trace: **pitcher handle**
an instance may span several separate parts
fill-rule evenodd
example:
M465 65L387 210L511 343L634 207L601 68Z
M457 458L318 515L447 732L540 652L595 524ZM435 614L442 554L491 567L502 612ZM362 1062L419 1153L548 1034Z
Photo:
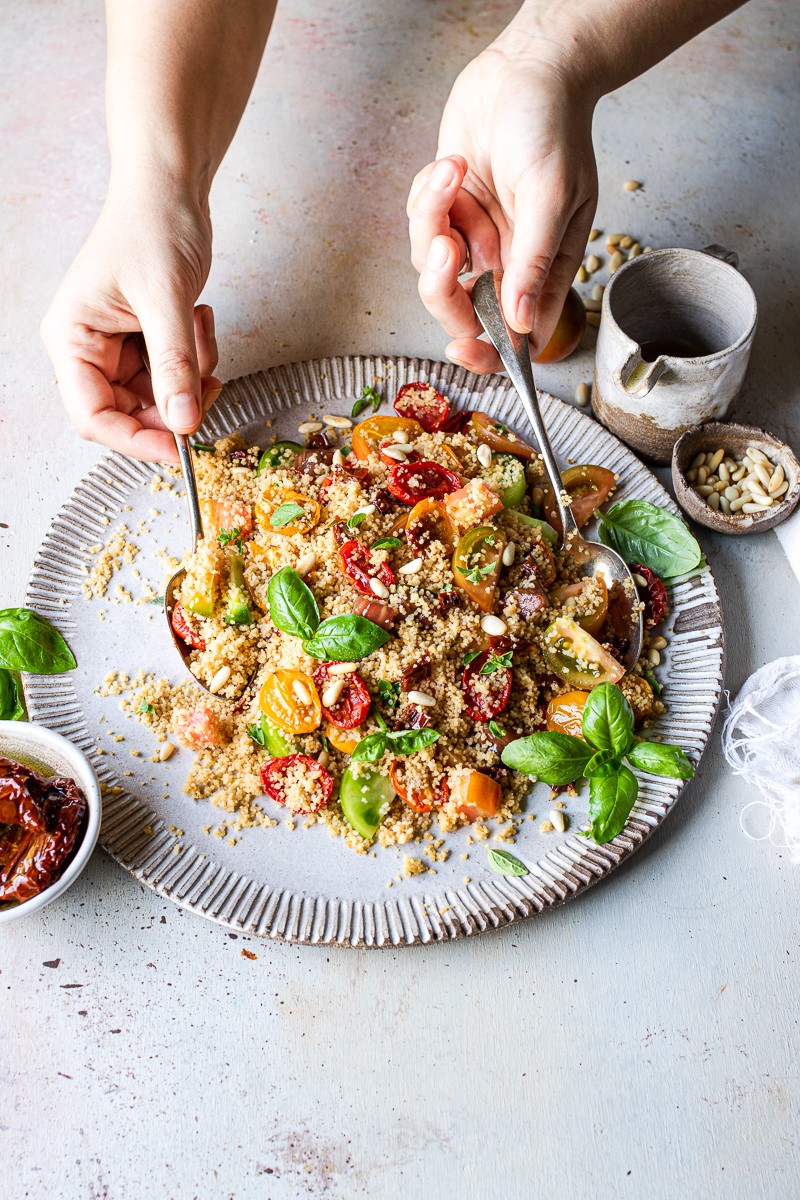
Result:
M739 266L739 257L737 252L728 249L720 244L715 243L703 248L702 253L709 255L727 263L737 269Z

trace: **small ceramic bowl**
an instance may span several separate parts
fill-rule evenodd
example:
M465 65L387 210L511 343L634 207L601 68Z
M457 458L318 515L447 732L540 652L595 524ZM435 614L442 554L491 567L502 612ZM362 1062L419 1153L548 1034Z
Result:
M88 805L87 825L82 840L71 862L58 880L36 896L22 903L0 910L0 924L21 918L41 909L66 891L79 876L90 858L98 839L101 819L101 793L94 770L85 755L64 737L36 724L11 721L0 721L0 756L29 763L43 774L51 773L73 778L84 792Z
M678 502L692 519L716 532L739 535L769 530L789 517L800 501L800 464L789 447L764 430L734 423L710 422L687 430L675 444L672 457L672 478ZM789 487L781 500L770 509L758 514L733 513L729 515L711 508L686 479L686 474L698 452L714 452L723 447L736 461L740 461L749 445L761 450L775 466L782 465Z

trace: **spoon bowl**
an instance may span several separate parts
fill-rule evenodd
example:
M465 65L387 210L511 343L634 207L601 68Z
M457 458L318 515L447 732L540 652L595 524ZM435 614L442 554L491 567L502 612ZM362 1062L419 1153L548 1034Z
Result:
M478 317L496 349L517 392L534 433L555 497L562 524L562 547L582 578L602 577L612 599L614 628L622 648L622 659L627 672L632 670L640 656L643 634L641 613L636 604L639 595L631 572L619 554L604 545L583 538L578 530L543 421L533 374L528 337L510 329L503 316L500 301L501 271L487 271L475 281L471 297Z

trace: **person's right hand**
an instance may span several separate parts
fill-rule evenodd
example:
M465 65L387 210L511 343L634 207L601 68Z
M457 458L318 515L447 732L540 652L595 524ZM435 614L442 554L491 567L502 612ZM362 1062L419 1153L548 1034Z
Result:
M66 275L42 323L41 334L54 366L63 402L79 436L145 461L177 461L173 432L192 434L221 390L221 382L212 375L218 360L212 308L195 304L211 267L211 229L208 211L184 195L173 195L164 184L144 191L112 189L94 229ZM129 335L143 333L151 369L148 374L137 338Z

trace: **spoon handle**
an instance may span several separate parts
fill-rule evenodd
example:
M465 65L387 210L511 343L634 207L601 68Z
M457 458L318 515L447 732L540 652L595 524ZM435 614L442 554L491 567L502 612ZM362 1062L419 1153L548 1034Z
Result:
M198 541L203 538L203 528L194 465L188 436L181 434L174 435L186 488L192 539L192 553L196 549Z
M555 497L562 523L564 538L578 530L571 510L562 500L563 486L559 469L543 421L533 375L528 337L510 329L503 316L499 299L502 271L486 271L473 284L472 299L477 315L499 355L518 394L534 432Z

